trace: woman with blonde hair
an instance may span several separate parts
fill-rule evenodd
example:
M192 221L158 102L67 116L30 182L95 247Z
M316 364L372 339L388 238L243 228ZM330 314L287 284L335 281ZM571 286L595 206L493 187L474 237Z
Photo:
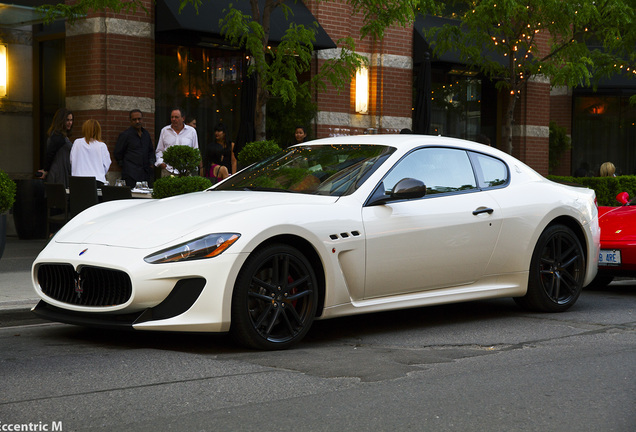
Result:
M93 119L88 119L82 126L82 137L74 141L70 155L72 176L89 177L94 177L101 184L107 183L105 176L109 169L111 162L110 154L106 144L102 142L101 131L101 127L98 121Z
M615 167L613 163L609 162L606 162L601 165L600 170L600 176L603 177L615 177Z

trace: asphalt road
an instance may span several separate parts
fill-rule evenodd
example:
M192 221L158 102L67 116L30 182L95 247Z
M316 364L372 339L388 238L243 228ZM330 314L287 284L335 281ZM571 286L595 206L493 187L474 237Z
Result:
M4 320L0 333L0 432L10 426L31 424L36 430L91 431L427 431L636 431L636 282L622 280L603 291L585 291L573 309L563 314L534 314L521 311L510 299L503 299L375 314L318 322L300 347L280 352L255 352L236 348L225 337L205 335L102 331L25 319Z

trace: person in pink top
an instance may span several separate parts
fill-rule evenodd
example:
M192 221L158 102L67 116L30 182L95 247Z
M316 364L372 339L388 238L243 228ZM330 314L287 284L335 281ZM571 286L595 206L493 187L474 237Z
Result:
M207 156L208 165L204 173L204 176L210 178L213 184L225 179L230 175L226 166L222 165L224 152L224 147L220 144L215 142L208 145Z

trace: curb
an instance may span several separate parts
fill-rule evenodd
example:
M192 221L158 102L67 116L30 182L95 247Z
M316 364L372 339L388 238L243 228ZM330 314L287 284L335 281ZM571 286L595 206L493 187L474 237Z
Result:
M0 328L21 325L37 324L45 322L30 311L37 303L37 301L19 301L17 302L6 302L0 304Z
M0 302L0 313L7 311L11 311L15 310L24 309L29 310L36 306L40 299L35 298L33 299L28 299L16 300Z

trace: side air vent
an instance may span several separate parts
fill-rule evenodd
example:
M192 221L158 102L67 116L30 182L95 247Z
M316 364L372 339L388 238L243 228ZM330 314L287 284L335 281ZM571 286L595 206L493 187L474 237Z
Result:
M338 234L332 234L328 237L332 240L346 239L350 237L355 237L360 236L360 232L356 230L355 231L351 231L350 233L345 232Z

